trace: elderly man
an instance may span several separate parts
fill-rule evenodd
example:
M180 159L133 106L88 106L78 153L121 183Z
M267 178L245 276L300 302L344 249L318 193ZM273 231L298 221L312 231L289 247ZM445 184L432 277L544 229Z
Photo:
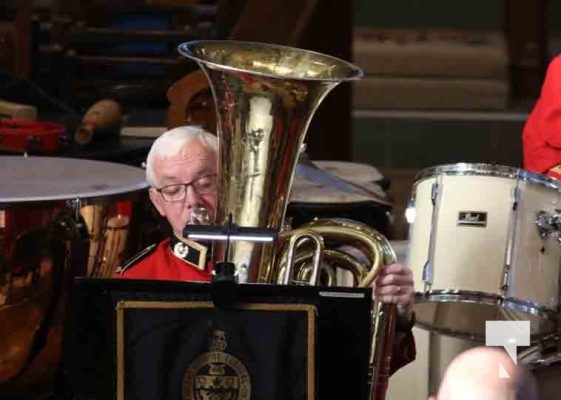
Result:
M216 206L217 156L218 145L216 136L197 127L190 126L176 128L168 131L155 140L147 157L146 176L150 184L149 195L152 202L160 214L167 219L173 231L172 237L148 248L117 270L116 277L139 279L181 280L210 282L211 265L207 262L207 248L201 244L185 239L182 235L183 229L192 216L193 211L201 207L213 211ZM378 300L397 304L399 312L397 329L403 333L397 337L396 344L404 355L401 359L408 362L415 358L415 349L411 334L411 327L413 323L412 304L414 293L412 272L399 264L392 264L384 268L374 284L374 294ZM396 361L392 369L396 369L405 362Z

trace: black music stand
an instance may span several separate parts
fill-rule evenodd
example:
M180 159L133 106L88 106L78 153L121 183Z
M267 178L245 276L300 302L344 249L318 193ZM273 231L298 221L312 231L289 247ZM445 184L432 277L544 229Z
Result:
M72 398L132 400L182 400L220 394L221 398L267 400L304 400L338 398L359 399L368 397L368 358L370 349L372 293L370 289L244 284L238 286L237 302L233 308L216 308L212 302L211 284L161 281L77 278L71 290L65 328L60 387L63 396Z

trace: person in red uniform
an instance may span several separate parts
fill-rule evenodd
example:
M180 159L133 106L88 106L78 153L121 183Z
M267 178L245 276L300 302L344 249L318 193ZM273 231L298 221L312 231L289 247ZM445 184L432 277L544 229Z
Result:
M535 104L525 124L522 137L523 141L523 147L524 169L534 172L544 174L557 179L561 179L561 56L557 56L549 63L539 98Z
M195 281L210 282L212 267L207 259L208 249L203 245L183 238L182 234L184 226L191 221L195 211L201 208L214 212L216 205L216 197L218 145L216 136L198 127L184 126L167 131L155 140L147 157L146 164L146 178L150 185L149 194L151 201L161 216L165 217L172 228L173 236L156 245L149 247L117 270L115 277L121 278ZM397 304L398 313L394 351L397 356L393 357L391 370L395 370L415 359L415 347L411 330L414 323L414 315L412 311L414 292L412 271L397 263L383 268L374 284L374 294L379 301Z
M159 214L167 220L171 227L173 234L171 238L166 239L157 245L152 245L134 257L117 270L116 276L125 278L167 280L201 281L210 282L210 266L207 260L208 252L206 246L182 237L183 229L190 219L194 210L201 208L214 211L216 204L217 157L217 137L195 126L176 128L166 132L154 141L146 161L146 179L151 186L149 190L149 197Z

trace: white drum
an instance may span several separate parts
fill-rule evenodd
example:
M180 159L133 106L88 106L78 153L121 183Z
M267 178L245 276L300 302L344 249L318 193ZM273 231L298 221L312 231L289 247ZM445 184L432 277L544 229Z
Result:
M483 342L485 336L485 320L529 320L532 337L537 338L555 331L558 318L561 245L559 241L560 214L557 209L561 208L561 184L545 176L510 167L485 164L454 164L429 168L419 172L412 190L411 208L414 212L414 220L410 227L410 246L407 263L414 273L417 294L415 308L418 325L434 331Z

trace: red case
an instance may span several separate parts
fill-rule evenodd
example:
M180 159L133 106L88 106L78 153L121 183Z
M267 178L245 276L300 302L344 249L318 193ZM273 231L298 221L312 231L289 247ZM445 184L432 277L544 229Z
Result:
M0 119L0 149L6 151L52 153L59 150L61 137L65 134L65 126L59 123L44 121L33 121L10 119Z

